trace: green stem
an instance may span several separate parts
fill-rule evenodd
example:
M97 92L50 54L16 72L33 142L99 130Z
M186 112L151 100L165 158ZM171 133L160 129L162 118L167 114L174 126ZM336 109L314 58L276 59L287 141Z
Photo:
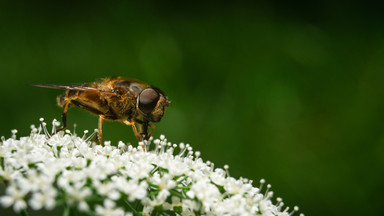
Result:
M29 215L26 210L22 210L21 213L22 216L29 216Z
M65 207L63 214L63 216L70 216L70 207Z
M5 162L4 157L0 157L0 164L2 169L5 170L5 163L4 165Z
M124 202L127 206L129 209L133 211L136 216L137 212L130 203L126 200L124 200Z

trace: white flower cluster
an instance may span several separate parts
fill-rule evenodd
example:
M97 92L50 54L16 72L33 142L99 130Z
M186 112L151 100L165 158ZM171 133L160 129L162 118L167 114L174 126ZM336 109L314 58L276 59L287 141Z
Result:
M139 148L119 142L117 147L111 146L109 142L105 142L103 146L97 145L84 136L80 137L70 131L60 132L50 137L43 121L39 128L32 126L31 136L16 139L16 131L14 129L12 138L0 142L0 179L6 186L5 194L0 194L0 204L4 207L13 207L15 212L24 211L28 208L35 210L45 209L50 210L59 206L64 206L67 211L88 215L267 215L278 215L285 216L292 215L298 208L289 212L288 208L282 209L283 203L280 197L275 205L271 202L272 193L269 185L264 193L260 191L265 181L263 179L259 188L252 186L252 181L245 179L236 179L228 176L228 165L224 169L214 168L213 163L203 161L199 156L200 152L194 152L190 146L182 143L178 145L169 143L163 135L158 139L140 144ZM57 124L54 120L54 131ZM41 134L42 129L45 133Z

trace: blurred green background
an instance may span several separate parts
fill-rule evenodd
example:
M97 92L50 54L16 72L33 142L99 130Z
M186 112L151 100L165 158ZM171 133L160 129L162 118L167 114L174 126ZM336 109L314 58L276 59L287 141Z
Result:
M18 128L19 136L29 135L29 124L38 124L41 116L50 124L53 118L60 119L62 110L56 104L56 97L63 91L30 87L26 83L69 83L90 82L102 77L123 76L139 79L158 87L167 93L172 103L163 119L157 126L155 137L163 134L174 143L185 142L202 152L202 157L213 162L219 167L230 164L230 174L237 178L241 176L258 181L264 177L272 186L276 197L282 197L288 206L299 205L301 212L311 216L334 215L384 215L383 199L384 185L384 24L384 15L380 6L365 1L350 1L344 4L331 1L271 1L260 3L249 1L166 1L124 1L0 1L0 121L0 135L11 137L10 129ZM104 127L104 140L136 142L131 128L117 122L105 122ZM81 110L73 108L68 113L69 129L76 121L79 131L97 128L97 118Z

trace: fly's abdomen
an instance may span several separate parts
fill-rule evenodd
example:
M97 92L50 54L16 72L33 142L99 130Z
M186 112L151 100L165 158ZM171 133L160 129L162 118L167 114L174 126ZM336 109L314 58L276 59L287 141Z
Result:
M76 91L70 90L64 94L58 97L57 100L59 106L63 107L67 104L71 105L72 104L78 107L97 115L110 115L109 112L109 107L107 102L102 96L99 92L80 91Z

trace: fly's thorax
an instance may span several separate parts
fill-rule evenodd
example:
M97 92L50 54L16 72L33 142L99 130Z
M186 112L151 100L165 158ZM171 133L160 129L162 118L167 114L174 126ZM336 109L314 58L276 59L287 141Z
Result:
M150 86L148 85L136 80L116 80L113 84L113 89L121 94L128 94L133 97L136 98L137 98L142 91L146 88Z
M136 99L130 95L126 93L118 96L114 95L106 95L106 100L107 98L109 109L110 107L110 112L114 113L119 119L123 119L135 117L139 114L136 111Z

